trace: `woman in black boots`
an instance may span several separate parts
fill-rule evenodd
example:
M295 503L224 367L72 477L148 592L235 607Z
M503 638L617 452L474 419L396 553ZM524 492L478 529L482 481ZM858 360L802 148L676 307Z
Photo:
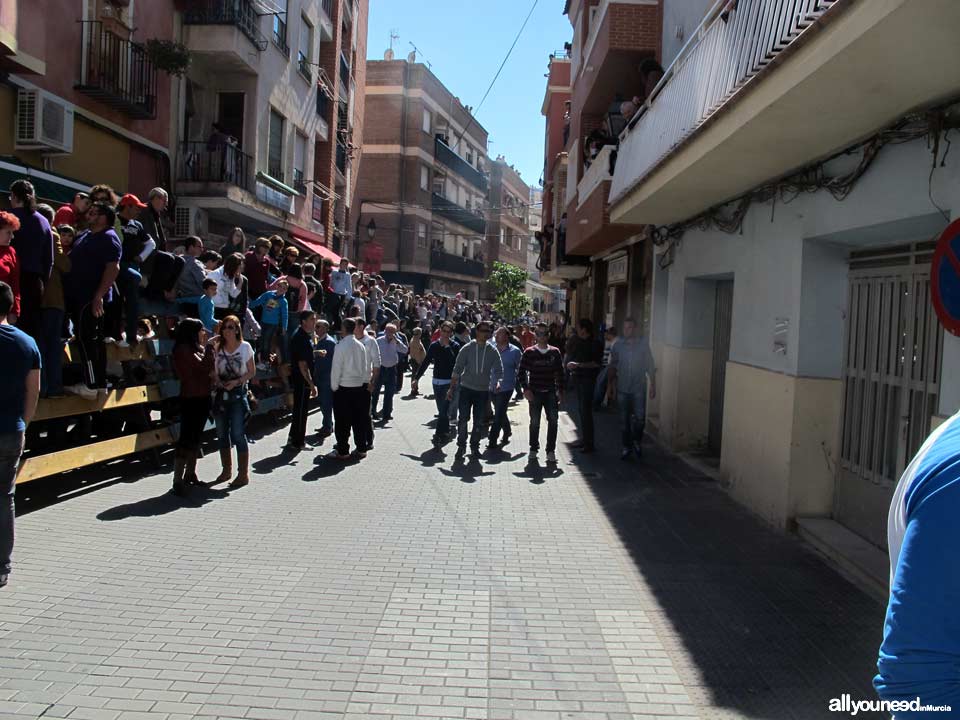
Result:
M196 463L199 455L202 435L210 413L211 403L213 356L207 344L207 334L200 320L187 317L178 324L175 334L175 344L172 358L174 369L180 381L180 431L176 449L172 494L180 496L186 495L188 486L200 484L196 472Z

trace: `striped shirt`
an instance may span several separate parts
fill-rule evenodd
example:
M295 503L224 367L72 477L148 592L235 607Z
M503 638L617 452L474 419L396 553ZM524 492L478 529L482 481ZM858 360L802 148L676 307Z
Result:
M519 374L521 386L536 393L554 391L561 391L563 384L563 365L561 353L556 347L549 346L543 351L536 345L524 351L519 365Z

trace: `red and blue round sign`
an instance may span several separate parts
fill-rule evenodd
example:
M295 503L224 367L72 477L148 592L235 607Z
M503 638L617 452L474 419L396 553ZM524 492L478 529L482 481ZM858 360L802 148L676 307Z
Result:
M942 234L936 246L931 269L931 294L932 302L941 323L946 330L955 335L960 336L960 218L950 224Z

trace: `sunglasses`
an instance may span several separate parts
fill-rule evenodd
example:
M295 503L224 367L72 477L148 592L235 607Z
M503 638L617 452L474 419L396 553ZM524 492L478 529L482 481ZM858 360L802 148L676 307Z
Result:
M223 328L225 330L238 330L237 326L233 325L224 325Z

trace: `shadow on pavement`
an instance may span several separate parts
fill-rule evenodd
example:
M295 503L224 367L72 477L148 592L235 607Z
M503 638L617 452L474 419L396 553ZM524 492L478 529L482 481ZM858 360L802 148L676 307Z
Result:
M278 469L285 466L294 465L292 461L299 455L298 451L285 447L284 446L278 454L270 457L263 458L252 463L251 468L255 474L269 474Z
M482 477L495 475L494 471L484 471L481 459L476 456L472 455L467 457L456 457L452 465L449 469L441 467L439 469L442 474L448 477L456 478L465 483L474 483L478 478Z
M178 497L168 492L158 496L113 507L98 514L97 519L104 521L113 521L122 520L134 517L154 517L168 514L183 509L197 508L214 500L225 498L230 494L226 489L216 489L201 485L191 489L189 495L184 497Z
M322 455L314 458L314 467L304 473L301 479L304 482L315 482L327 478L333 477L341 473L346 469L360 464L360 459L351 456L349 460L340 460L326 455Z
M781 720L806 720L828 716L828 701L847 693L858 699L875 699L871 683L886 610L882 604L847 581L795 537L766 526L711 480L646 438L643 458L621 461L617 442L600 443L597 453L585 456L574 452L571 469L579 472L624 544L662 612L655 613L657 631L668 653L681 662L675 667L694 702L736 710L737 716ZM617 418L613 413L596 414L596 435L599 440L619 437Z
M530 460L526 465L522 471L512 473L515 477L528 478L532 484L543 484L546 479L559 477L564 474L562 469L554 464L548 464L542 467L539 462Z

